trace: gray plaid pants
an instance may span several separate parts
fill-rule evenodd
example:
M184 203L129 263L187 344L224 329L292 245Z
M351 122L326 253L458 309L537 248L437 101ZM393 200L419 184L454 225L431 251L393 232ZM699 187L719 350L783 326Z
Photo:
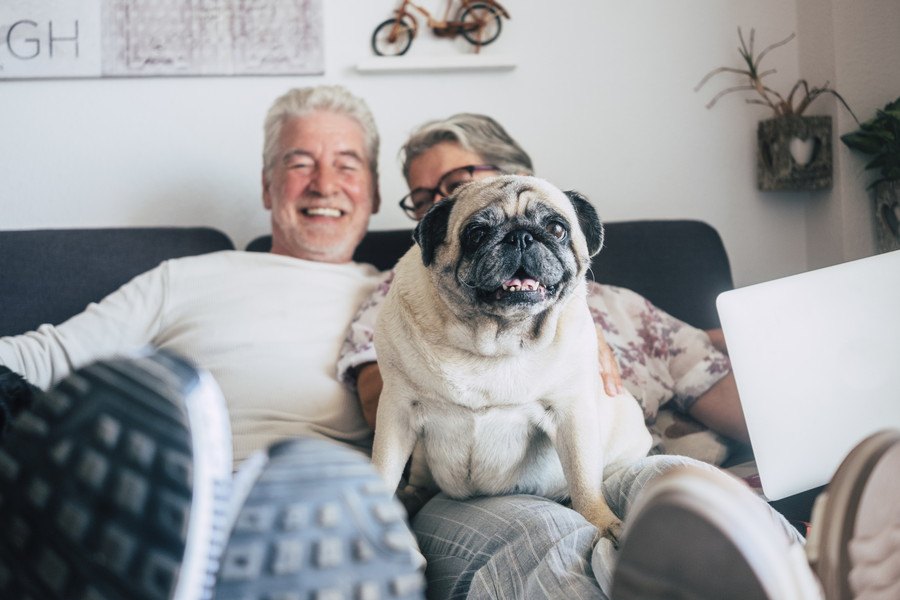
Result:
M433 599L549 599L607 599L616 556L611 543L602 539L594 549L593 542L596 531L580 514L558 503L539 497L522 495L477 498L465 501L452 500L441 494L426 504L413 520L413 528L421 549L427 560L428 598ZM626 514L639 493L650 479L676 466L690 464L717 471L715 467L685 457L658 455L645 458L607 477L604 483L604 495L612 510L621 517ZM773 521L789 537L802 543L804 538L778 513L770 508Z

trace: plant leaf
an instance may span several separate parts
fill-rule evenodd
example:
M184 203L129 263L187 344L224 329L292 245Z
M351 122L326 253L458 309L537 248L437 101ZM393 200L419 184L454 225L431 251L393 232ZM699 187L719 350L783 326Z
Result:
M841 138L842 142L850 148L866 154L874 154L878 153L883 144L876 136L862 132L855 132L842 135Z

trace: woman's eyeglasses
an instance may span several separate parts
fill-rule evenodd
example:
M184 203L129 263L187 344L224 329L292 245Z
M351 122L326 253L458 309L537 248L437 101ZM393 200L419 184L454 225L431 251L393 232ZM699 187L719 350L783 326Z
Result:
M421 219L434 204L436 198L445 198L461 185L470 181L494 174L502 173L500 169L492 165L468 165L451 170L440 178L436 187L432 188L418 188L412 191L400 200L399 205L410 218L417 221Z

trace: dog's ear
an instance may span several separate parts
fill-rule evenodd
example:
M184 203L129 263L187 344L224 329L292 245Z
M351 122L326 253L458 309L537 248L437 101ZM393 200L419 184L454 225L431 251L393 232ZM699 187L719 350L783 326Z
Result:
M413 235L415 242L420 246L423 262L426 267L432 263L438 246L443 243L446 237L450 214L456 199L445 199L436 203L425 215L415 228Z
M569 190L564 192L573 204L578 218L579 224L585 236L590 257L596 255L602 247L604 239L604 233L603 226L595 209L591 203L582 195L578 191Z

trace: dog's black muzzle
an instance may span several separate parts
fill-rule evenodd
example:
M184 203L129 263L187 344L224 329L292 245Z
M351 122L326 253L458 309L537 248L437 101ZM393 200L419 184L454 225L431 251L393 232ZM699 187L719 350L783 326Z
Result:
M531 305L541 303L554 298L565 275L565 269L554 253L527 228L518 228L509 232L493 245L481 248L475 259L475 283L478 299L489 304L520 305Z

